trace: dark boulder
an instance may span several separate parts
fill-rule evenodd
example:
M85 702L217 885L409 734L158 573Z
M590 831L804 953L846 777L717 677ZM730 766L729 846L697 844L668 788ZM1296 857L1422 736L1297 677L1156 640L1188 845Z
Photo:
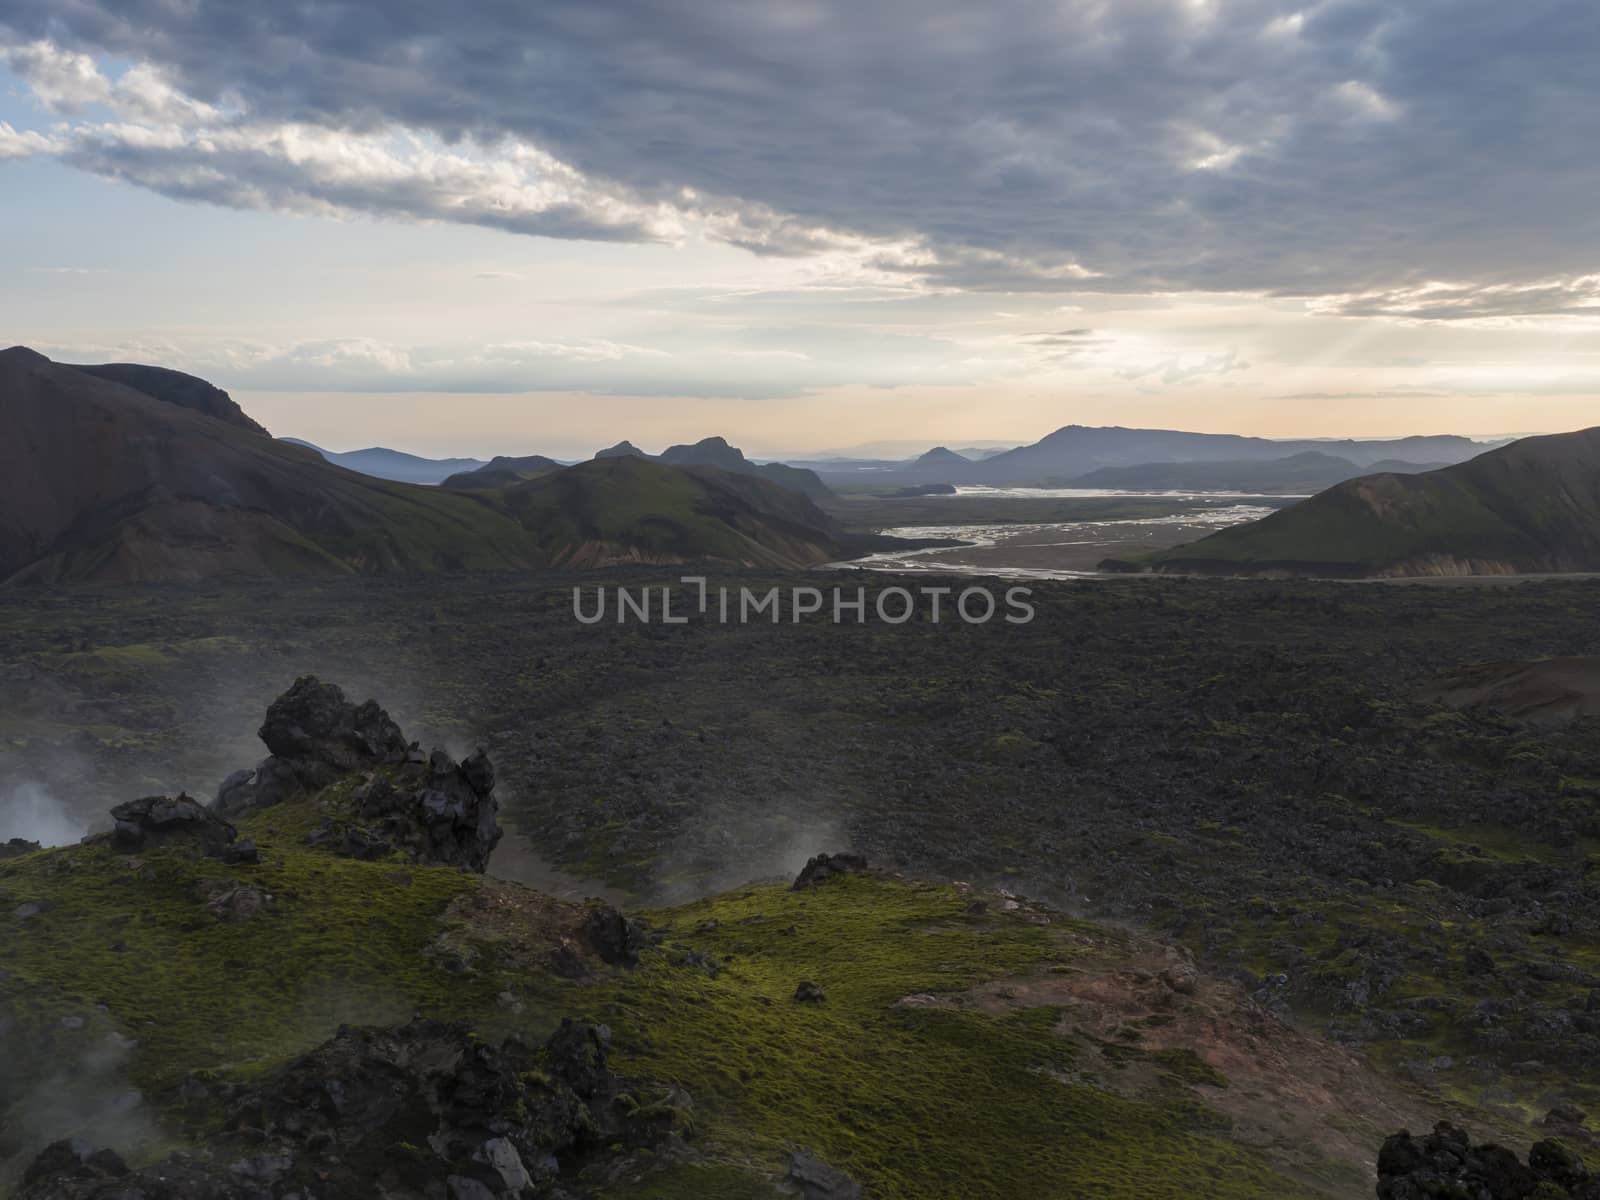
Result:
M1510 1149L1489 1143L1474 1145L1466 1131L1443 1121L1427 1136L1415 1139L1406 1130L1387 1138L1378 1156L1378 1200L1428 1200L1435 1197L1468 1197L1472 1200L1531 1200L1548 1196L1570 1197L1574 1200L1600 1200L1600 1182L1590 1176L1581 1158L1557 1142L1545 1141L1533 1145L1526 1165Z
M802 890L816 885L836 876L867 871L869 867L867 859L859 854L846 852L832 855L825 853L810 858L793 883L793 890Z
M798 1151L791 1154L786 1181L790 1190L804 1200L860 1200L862 1193L860 1186L844 1174L809 1152Z
M38 851L42 848L40 843L29 841L19 838L13 838L0 843L0 861Z
M110 812L115 823L112 835L112 847L121 853L135 853L149 848L175 843L191 844L207 855L220 855L236 839L236 831L231 824L185 794L175 798L160 796L147 797L117 805Z
M793 999L799 1002L812 1003L820 1003L826 1000L826 992L822 986L812 981L804 980L798 984Z
M313 676L304 676L270 705L258 734L273 756L298 764L326 769L330 778L381 765L406 761L410 747L396 723L374 700L352 705L337 685L324 683Z
M598 905L588 909L583 926L583 939L605 963L633 967L639 962L640 952L649 942L641 927L629 919L618 909L609 905Z

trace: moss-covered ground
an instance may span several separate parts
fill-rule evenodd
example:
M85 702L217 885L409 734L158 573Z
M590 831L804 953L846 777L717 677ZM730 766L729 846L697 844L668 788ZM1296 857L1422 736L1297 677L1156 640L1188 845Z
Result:
M664 586L678 573L639 569L584 578L514 577L449 580L0 594L0 788L31 777L86 814L149 792L208 794L230 770L256 762L261 711L297 675L311 671L384 703L411 735L459 754L481 743L496 761L508 816L545 863L620 887L657 906L794 871L807 854L849 846L911 873L1010 889L1177 939L1266 1005L1367 1052L1431 1098L1491 1109L1514 1132L1560 1099L1597 1112L1600 1071L1600 748L1593 721L1547 730L1418 700L1428 683L1466 663L1595 653L1600 581L1579 580L1468 588L1154 579L1036 585L1037 618L1028 626L884 625L576 625L571 586ZM751 573L712 579L712 586L860 585L859 575ZM684 989L735 987L739 960L712 981L681 968Z
M265 861L230 868L172 847L129 858L101 843L23 856L0 864L0 1000L49 1044L54 1071L111 1033L133 1041L124 1076L171 1116L150 1154L181 1140L177 1090L193 1072L249 1076L310 1048L340 1024L402 1021L414 1011L471 1022L489 1036L544 1033L565 1013L592 1015L611 1025L616 1068L687 1088L695 1099L696 1157L686 1164L624 1172L592 1194L635 1198L770 1196L790 1150L808 1149L861 1181L873 1197L1132 1197L1285 1197L1318 1195L1278 1175L1264 1158L1226 1137L1227 1121L1201 1101L1192 1085L1224 1082L1189 1055L1125 1050L1118 1057L1148 1060L1151 1081L1134 1096L1095 1087L1073 1069L1089 1043L1065 1030L1052 1004L993 1015L959 999L978 983L1077 970L1123 953L1125 937L1067 918L968 910L972 897L952 887L877 877L846 877L800 893L778 885L750 888L643 915L660 939L632 971L600 965L578 982L556 978L541 956L574 927L582 909L551 903L524 889L446 870L344 860L300 845L306 814L290 809L260 812L251 821ZM223 919L204 909L198 885L223 876L268 890L274 903L249 919ZM801 979L822 985L826 999L807 1003L793 998ZM11 1076L11 1103L29 1103L23 1064ZM949 1006L921 1007L900 1000L927 995L954 999ZM43 899L47 911L19 917L17 906Z

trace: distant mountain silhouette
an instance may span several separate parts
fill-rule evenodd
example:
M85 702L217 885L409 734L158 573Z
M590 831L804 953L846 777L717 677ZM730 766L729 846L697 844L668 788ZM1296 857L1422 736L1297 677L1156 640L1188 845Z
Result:
M651 457L628 441L624 440L614 446L596 451L594 455L594 459L601 459L617 457L630 457L647 458Z
M1183 462L1231 462L1272 460L1310 451L1343 458L1362 468L1384 458L1416 462L1456 463L1490 448L1464 437L1444 436L1362 441L1283 441L1234 435L1073 425L1059 429L1034 444L1007 451L971 465L962 478L945 481L1002 484L1065 482L1104 467Z
M178 405L261 435L270 436L265 428L249 417L227 393L203 379L167 368L133 363L113 363L98 365L73 365L76 370L132 388L156 399Z
M1037 442L996 453L982 452L969 458L940 446L908 462L874 460L811 462L825 484L835 488L936 483L993 486L1068 486L1101 469L1187 463L1238 463L1279 460L1308 452L1343 459L1368 472L1380 461L1441 465L1460 462L1504 443L1485 443L1451 435L1369 440L1277 440L1228 434L1070 425L1049 434Z
M1069 481L1073 487L1155 491L1182 490L1269 493L1318 491L1337 483L1370 472L1345 458L1316 451L1307 451L1283 458L1255 461L1153 463L1127 467L1106 467ZM1436 468L1440 464L1414 464L1388 460L1376 469L1401 473L1415 473Z
M971 460L943 446L938 446L929 450L917 458L911 466L915 469L937 469L943 467L967 468L973 464Z
M1419 474L1378 473L1347 481L1253 523L1225 529L1193 543L1159 552L1135 565L1149 570L1227 574L1275 574L1359 577L1600 571L1600 426L1572 433L1526 438L1463 463Z
M443 480L441 486L458 490L474 490L509 486L552 471L563 469L564 464L543 455L518 456L497 456L484 465L451 475Z
M475 470L483 466L482 460L470 458L432 459L382 447L374 447L348 452L334 452L300 439L286 437L279 440L315 450L329 462L377 478L421 484L437 484L453 474Z
M825 500L832 494L814 471L778 463L758 464L750 462L739 448L731 446L723 437L713 436L692 444L673 445L657 456L651 456L626 441L595 453L596 460L618 457L635 457L677 466L712 466L736 473L758 476L784 487L801 492L815 500Z

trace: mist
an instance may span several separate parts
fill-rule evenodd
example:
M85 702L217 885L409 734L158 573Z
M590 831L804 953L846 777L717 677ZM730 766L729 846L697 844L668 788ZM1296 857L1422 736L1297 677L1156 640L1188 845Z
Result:
M43 785L35 781L25 781L0 787L0 842L15 838L38 843L46 847L69 845L80 841L89 830L63 803L54 798Z

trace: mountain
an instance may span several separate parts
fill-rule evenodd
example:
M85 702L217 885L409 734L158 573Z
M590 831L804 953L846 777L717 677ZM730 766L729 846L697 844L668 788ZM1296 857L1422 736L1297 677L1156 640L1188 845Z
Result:
M595 451L594 459L602 459L618 457L631 457L646 458L650 457L627 440L623 440L611 447Z
M1150 463L1127 467L1106 467L1069 481L1070 487L1157 491L1176 490L1264 493L1316 491L1368 472L1364 468L1345 458L1316 451L1307 451L1282 458L1259 461L1185 462ZM1378 469L1398 473L1414 473L1432 469L1439 464L1414 464L1388 460Z
M0 582L93 582L369 572L507 569L636 561L671 562L711 561L764 566L806 566L862 553L886 541L846 534L804 494L756 474L703 466L679 467L622 454L484 492L464 492L378 479L331 464L312 449L268 438L233 419L220 419L17 347L0 353L0 417L9 436L0 444Z
M1341 457L1362 468L1384 458L1416 462L1457 463L1491 447L1463 437L1445 436L1362 441L1276 440L1236 435L1070 425L1056 431L1035 443L990 457L967 468L964 477L945 481L993 484L1061 483L1102 468L1155 463L1264 461L1309 452Z
M504 487L556 470L561 470L566 465L540 454L520 457L497 456L487 464L451 475L441 481L441 486L452 489L469 490Z
M963 469L972 465L972 460L939 445L929 450L917 458L911 465L913 469L926 469L935 470L943 468Z
M99 365L73 365L75 369L99 378L124 385L156 399L195 411L257 434L270 436L265 428L249 417L226 392L197 377L162 367L128 363L114 363Z
M1308 575L1350 577L1497 574L1600 571L1600 426L1572 433L1527 438L1459 464L1414 475L1382 473L1347 481L1254 523L1224 529L1196 542L1156 553L1134 566L1164 572Z
M486 465L480 460L468 458L431 459L381 447L374 447L348 452L333 452L299 439L286 437L280 440L314 450L331 463L369 476L396 481L423 484L437 484L454 474L476 470Z
M751 465L740 450L732 446L721 436L706 437L695 444L682 444L670 446L657 457L658 461L674 465L698 465L715 466L727 470L740 471Z
M759 464L750 462L739 448L731 446L723 437L713 436L692 444L680 444L669 447L658 456L650 456L626 441L596 453L595 460L619 457L634 457L677 466L709 466L736 473L761 477L782 487L798 491L816 500L827 500L832 494L815 472L779 463Z
M8 436L0 445L0 581L35 582L189 579L226 574L281 575L526 566L538 561L527 534L508 518L468 498L370 478L330 465L309 450L270 439L236 420L215 418L104 377L62 365L21 347L0 352L0 413Z
M1033 443L997 452L984 451L962 456L941 446L911 461L862 460L803 463L817 471L825 484L837 488L942 482L992 486L1059 486L1077 483L1083 476L1102 469L1168 464L1266 462L1310 452L1343 459L1367 472L1381 461L1440 465L1460 462L1504 443L1477 442L1461 436L1419 436L1382 440L1288 440L1168 430L1068 425Z
M871 540L846 533L804 494L752 474L707 466L675 466L626 454L596 459L483 496L527 528L548 560L559 566L588 567L632 562L675 563L702 560L763 567L804 567L863 553Z

